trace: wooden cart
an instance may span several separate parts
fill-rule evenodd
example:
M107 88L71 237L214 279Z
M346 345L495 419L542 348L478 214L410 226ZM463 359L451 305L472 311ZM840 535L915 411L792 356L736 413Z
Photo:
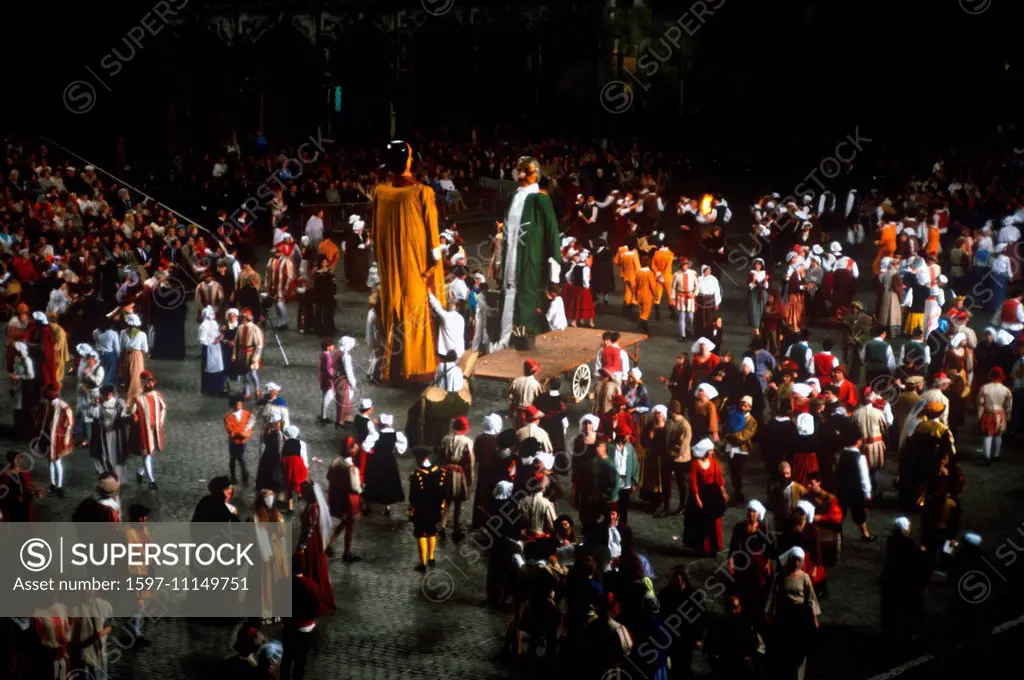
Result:
M538 379L542 381L555 377L562 377L571 387L571 393L565 394L566 398L578 403L590 397L594 383L593 366L604 330L587 328L569 328L563 331L550 332L536 337L536 347L530 351L519 351L509 348L476 359L468 376L486 380L497 380L510 382L523 375L523 363L530 358L540 364L541 368ZM640 360L640 343L648 339L647 335L636 333L621 333L619 344L629 355L634 365Z

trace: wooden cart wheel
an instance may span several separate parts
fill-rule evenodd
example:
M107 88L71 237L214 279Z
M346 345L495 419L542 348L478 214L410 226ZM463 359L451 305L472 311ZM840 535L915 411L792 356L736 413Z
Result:
M572 380L572 392L574 397L578 403L586 399L590 392L592 384L592 373L589 364L584 363L577 367L573 373Z

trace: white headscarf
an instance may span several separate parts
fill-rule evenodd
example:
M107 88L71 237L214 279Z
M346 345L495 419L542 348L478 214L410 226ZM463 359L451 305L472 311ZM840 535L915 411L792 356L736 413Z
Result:
M296 439L300 436L300 431L298 427L294 425L290 425L284 429L284 433L287 438L292 439Z
M744 357L741 363L741 366L748 366L752 372L756 369L753 360L749 357Z
M76 353L83 359L89 356L99 356L95 350L91 345L85 343L81 343L76 346Z
M667 407L664 405L656 405L652 410L654 414L660 413L667 418L668 411Z
M587 414L582 417L579 422L579 426L581 431L583 430L584 423L589 422L591 423L596 431L600 424L600 419L596 415L592 414Z
M796 560L803 560L805 557L805 551L799 547L794 547L781 554L779 558L784 567L788 567Z
M695 395L701 391L703 391L709 400L717 398L718 392L716 388L707 383L700 383L695 391Z
M693 456L700 459L704 458L714 447L712 440L708 438L704 438L692 446L691 449Z
M502 429L503 425L503 419L501 415L493 413L483 419L484 434L494 435L498 434Z
M796 423L798 434L806 436L814 434L814 417L807 413L804 413L797 416Z
M499 481L495 487L492 495L495 500L507 500L512 496L513 490L513 483L509 481Z
M699 354L701 345L707 345L710 349L714 349L714 343L705 337L702 337L697 340L694 343L691 347L691 353L695 354Z
M32 318L37 322L42 325L49 325L49 320L45 313L40 311L36 311L32 313Z
M125 322L128 326L136 328L141 328L141 320L137 314L132 313L125 316Z
M202 315L205 320L212 320L216 318L216 311L214 307L207 305L202 311Z
M355 339L350 336L344 336L339 339L338 344L341 350L345 352L351 351L354 347L356 343Z
M906 517L899 517L894 520L893 525L894 527L899 529L905 533L909 533L911 525L910 520Z
M806 399L810 396L811 392L811 387L805 383L797 383L792 385L791 391L801 397Z
M379 419L382 427L393 427L394 421L394 417L390 414L382 413Z
M642 373L639 368L634 367L630 370L629 375L635 380L639 382L642 378Z
M747 505L747 511L754 510L758 513L758 520L763 521L766 515L766 509L763 504L756 500L750 500Z
M802 510L806 514L808 523L814 523L815 509L812 503L805 500L801 500L796 505L798 510Z
M280 392L282 388L280 385L274 382L267 382L264 386L267 392L271 391Z

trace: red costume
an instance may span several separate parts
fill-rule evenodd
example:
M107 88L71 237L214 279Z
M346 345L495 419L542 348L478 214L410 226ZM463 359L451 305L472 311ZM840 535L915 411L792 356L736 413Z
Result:
M856 386L848 380L842 379L841 382L834 383L833 390L838 400L842 403L848 414L852 414L855 409L859 406L859 399Z
M815 375L821 386L822 390L830 388L832 383L832 372L836 365L836 357L830 352L824 351L814 355L813 360Z

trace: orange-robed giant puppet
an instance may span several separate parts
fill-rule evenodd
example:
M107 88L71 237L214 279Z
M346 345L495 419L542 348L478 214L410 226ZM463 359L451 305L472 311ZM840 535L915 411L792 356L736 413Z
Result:
M428 293L432 292L441 304L445 305L445 291L435 195L433 189L415 181L411 171L413 159L411 146L403 140L389 142L386 151L386 163L391 176L387 182L378 186L375 193L374 237L379 275L379 321L382 329L381 378L389 382L428 382L434 378L437 364L437 352Z

